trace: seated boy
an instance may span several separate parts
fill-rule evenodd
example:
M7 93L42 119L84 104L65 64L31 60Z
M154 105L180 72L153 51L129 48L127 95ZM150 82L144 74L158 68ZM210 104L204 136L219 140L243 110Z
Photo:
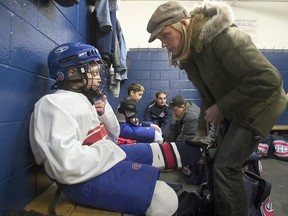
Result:
M158 125L151 122L147 122L139 121L136 115L137 111L136 104L140 101L145 90L143 86L137 83L134 83L129 86L128 91L128 96L122 100L117 109L116 114L118 120L120 124L121 131L120 132L120 137L128 139L132 139L138 142L154 142L161 143L163 142L162 131Z
M105 77L109 75L104 63L97 49L91 45L73 42L60 45L54 48L48 56L48 64L51 78L56 80L54 87L59 89L54 93L43 96L35 105L30 122L30 143L37 164L43 164L49 177L62 186L64 193L72 200L80 204L102 209L136 215L172 215L177 210L178 200L176 193L169 185L162 181L158 180L159 174L159 169L177 169L199 159L201 153L198 149L184 143L144 144L124 145L120 147L115 143L120 133L119 123L107 99L103 94L105 85Z

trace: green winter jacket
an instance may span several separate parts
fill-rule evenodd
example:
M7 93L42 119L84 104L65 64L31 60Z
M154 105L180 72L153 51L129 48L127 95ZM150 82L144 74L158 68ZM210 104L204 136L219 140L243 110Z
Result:
M175 122L170 128L165 138L165 141L171 142L180 141L191 140L195 137L197 130L198 121L200 110L200 109L195 103L191 102L187 102L185 106L185 110L184 111L179 119L176 119L174 115L174 118Z
M198 8L191 11L191 20L193 31L191 53L189 58L179 66L186 71L189 78L198 89L202 97L202 102L201 111L199 119L198 129L206 130L206 124L204 120L204 111L216 102L220 111L227 120L234 120L254 131L258 135L263 136L267 135L277 120L286 108L287 104L281 76L279 72L263 55L256 47L251 40L250 36L238 29L233 23L233 14L230 8L223 8L219 9L217 4L208 7ZM205 14L210 18L204 17L200 15Z

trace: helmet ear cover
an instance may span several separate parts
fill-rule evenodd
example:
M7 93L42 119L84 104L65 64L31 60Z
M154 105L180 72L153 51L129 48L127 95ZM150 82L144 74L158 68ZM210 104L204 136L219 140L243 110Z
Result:
M85 62L81 62L76 65L71 65L67 67L60 72L57 73L56 81L51 87L51 89L68 89L66 90L73 89L72 87L71 89L71 84L76 83L83 83L83 79L87 79L87 74L89 70L87 65L89 64ZM68 73L72 71L74 71L74 74Z

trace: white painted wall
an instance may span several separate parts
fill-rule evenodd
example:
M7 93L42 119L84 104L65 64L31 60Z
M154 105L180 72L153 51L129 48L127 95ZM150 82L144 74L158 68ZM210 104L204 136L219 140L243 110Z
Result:
M234 3L231 1L226 1L226 3L230 4L235 14L235 19L240 28L247 32L249 31L252 38L257 47L261 49L288 49L288 2L238 2ZM146 28L148 21L155 10L159 5L166 1L123 1L119 0L118 3L119 9L117 12L117 16L120 22L128 48L157 48L161 47L160 41L156 39L153 43L148 43L149 34L147 33ZM180 1L188 10L192 9L195 4L200 4L200 1Z

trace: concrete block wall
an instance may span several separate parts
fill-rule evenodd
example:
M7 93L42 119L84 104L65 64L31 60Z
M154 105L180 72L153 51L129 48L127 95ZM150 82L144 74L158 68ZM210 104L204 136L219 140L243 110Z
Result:
M167 104L170 100L170 99L176 95L180 95L184 96L188 100L193 100L196 104L200 105L200 97L198 91L192 83L188 79L186 73L173 66L169 66L169 60L168 55L166 49L159 48L154 48L150 49L146 48L133 48L128 51L127 61L128 75L128 80L125 80L121 88L119 98L111 98L110 102L113 108L116 109L122 98L126 97L128 88L131 83L139 83L144 86L145 90L144 94L142 98L137 105L137 114L139 119L143 119L145 105L155 98L156 91L163 90L167 93Z
M41 168L35 166L33 157L31 153L28 137L29 133L28 129L30 116L36 101L45 94L49 93L51 84L53 83L49 76L46 64L48 54L56 45L70 41L89 41L89 27L88 18L87 1L82 1L77 6L66 8L59 6L55 1L47 0L0 0L0 39L1 43L0 58L0 99L1 103L0 110L0 190L0 215L2 216L8 210L17 210L22 208L33 199L36 194L42 192L50 182Z
M28 129L31 112L36 101L44 95L50 92L50 87L53 82L49 77L46 61L49 51L58 44L70 41L90 42L89 17L87 6L87 1L81 1L78 5L68 8L61 7L53 0L0 0L0 39L1 43L0 58L0 132L0 216L4 215L7 210L17 210L22 208L38 194L42 192L50 183L42 168L35 165L29 143L29 133ZM128 79L122 85L119 98L112 98L108 92L109 101L115 109L123 97L127 96L127 87L134 82L140 82L146 89L143 98L138 105L138 116L142 119L145 105L155 97L155 93L159 90L165 90L168 94L168 102L175 95L182 95L186 98L200 104L200 98L197 90L187 78L184 72L169 66L167 53L165 49L130 49L128 53ZM288 55L286 51L273 50L263 52L280 71L283 76L285 89L288 90L287 82L288 78ZM287 125L287 112L279 122Z
M158 48L160 49L154 48L151 49L143 48L138 49L130 49L128 53L128 80L125 81L121 89L119 98L113 98L111 102L113 108L116 108L122 98L126 97L128 87L131 83L138 82L144 86L145 90L142 100L138 104L137 108L138 112L137 114L139 119L143 119L144 109L147 103L155 98L155 93L160 90L166 91L168 95L167 104L174 95L183 95L187 100L195 102L198 106L202 102L198 91L193 84L189 81L185 72L179 69L169 65L169 58L166 49ZM283 78L285 91L288 92L288 50L262 50L263 53L280 72ZM277 124L288 125L288 115L286 111L277 122Z

